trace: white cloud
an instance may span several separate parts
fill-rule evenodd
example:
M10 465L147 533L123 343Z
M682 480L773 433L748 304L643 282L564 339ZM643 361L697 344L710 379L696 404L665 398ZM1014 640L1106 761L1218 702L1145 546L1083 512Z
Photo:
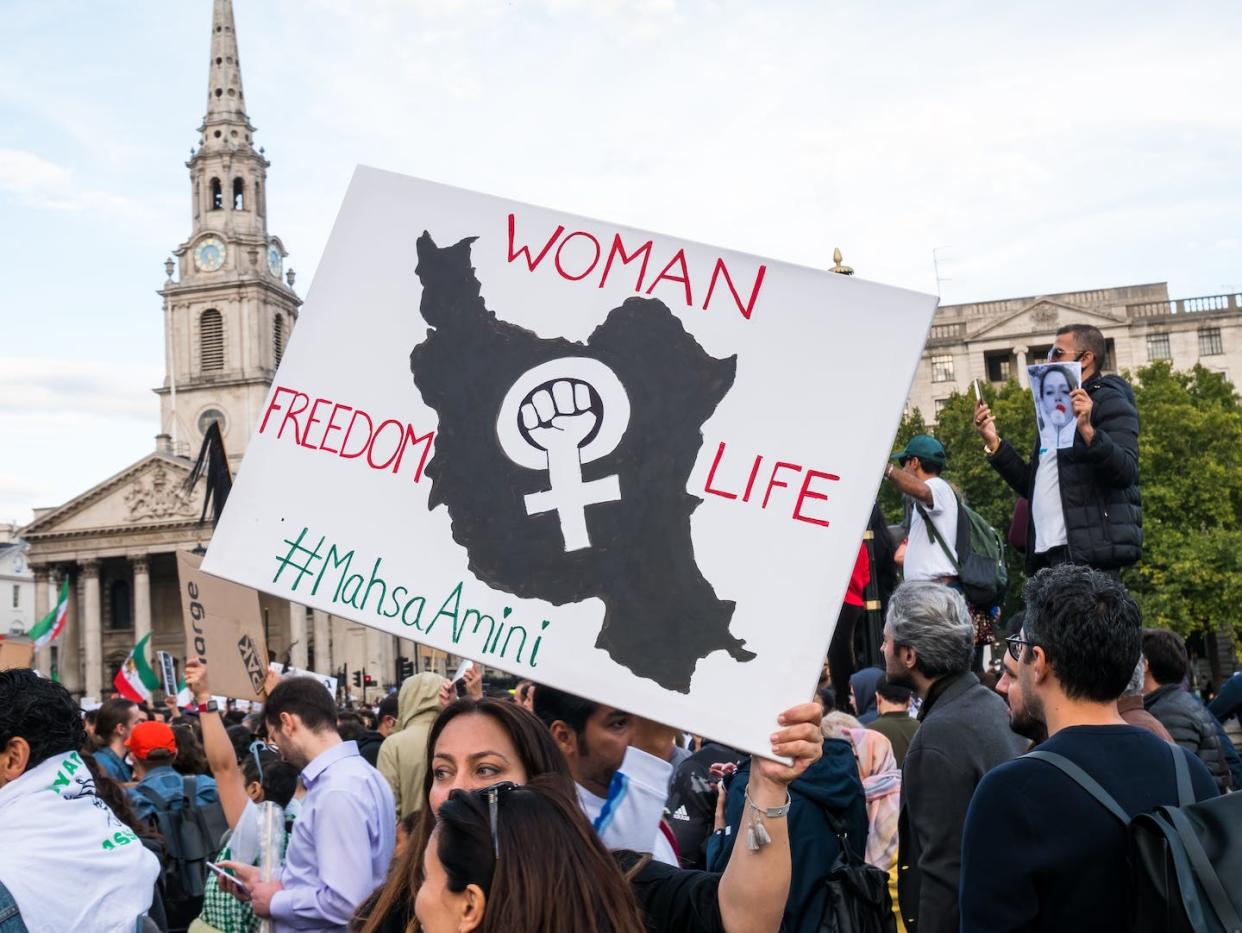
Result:
M92 190L80 184L71 170L26 150L0 148L0 191L14 198L20 204L31 208L61 211L101 211L132 217L149 213L130 200L109 192Z
M160 374L154 367L74 359L0 357L0 417L9 422L27 419L52 424L45 419L60 418L71 424L73 419L98 415L118 420L140 419L154 425L158 402L150 389L159 384Z

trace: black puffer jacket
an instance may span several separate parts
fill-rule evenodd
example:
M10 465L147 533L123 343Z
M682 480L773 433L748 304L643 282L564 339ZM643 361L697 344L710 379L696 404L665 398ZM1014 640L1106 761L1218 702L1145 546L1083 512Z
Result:
M1216 727L1211 715L1198 699L1186 691L1178 683L1161 686L1143 699L1146 710L1162 724L1176 743L1196 755L1206 766L1222 792L1230 791L1232 779L1225 759Z
M1096 434L1090 446L1075 432L1073 447L1058 451L1059 486L1066 527L1069 556L1072 562L1100 569L1115 569L1138 562L1142 552L1142 513L1139 483L1138 446L1139 419L1132 387L1118 375L1092 375L1083 385L1093 401L1091 422ZM1039 460L1038 437L1029 462L1025 461L1006 440L989 461L1012 488L1027 499L1032 497ZM1035 569L1035 530L1033 516L1027 528L1026 568L1029 574Z

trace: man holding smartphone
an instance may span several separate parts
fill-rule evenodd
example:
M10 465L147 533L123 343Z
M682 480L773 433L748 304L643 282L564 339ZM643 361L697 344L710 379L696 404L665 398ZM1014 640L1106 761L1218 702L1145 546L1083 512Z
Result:
M1077 426L1072 447L1041 450L1038 437L1029 462L1001 437L987 403L978 400L973 425L982 438L989 462L1012 488L1031 503L1027 532L1026 573L1031 576L1041 568L1064 563L1082 564L1114 573L1140 559L1142 548L1142 513L1139 482L1138 447L1139 419L1133 389L1121 376L1100 372L1108 350L1100 329L1083 323L1061 326L1047 358L1051 362L1080 362L1083 383L1069 395Z

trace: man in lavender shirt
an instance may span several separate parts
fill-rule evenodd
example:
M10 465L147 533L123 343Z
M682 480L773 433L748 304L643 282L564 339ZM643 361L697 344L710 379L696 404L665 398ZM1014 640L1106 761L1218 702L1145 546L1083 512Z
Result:
M320 682L307 676L284 679L270 694L263 710L270 740L278 747L283 759L301 768L301 779L308 792L292 830L279 880L260 881L258 868L231 862L223 863L247 886L256 915L273 918L273 930L343 931L358 905L384 881L393 855L395 836L395 802L386 780L360 756L355 742L342 742L336 731L336 703Z

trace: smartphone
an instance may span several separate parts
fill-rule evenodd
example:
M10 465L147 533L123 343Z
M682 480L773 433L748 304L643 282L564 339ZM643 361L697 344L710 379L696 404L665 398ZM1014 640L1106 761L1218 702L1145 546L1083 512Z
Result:
M249 888L242 881L214 862L206 861L207 867L216 874L230 881L244 894L249 896L250 892Z
M976 378L973 382L973 387L977 402L981 400L981 393L978 379Z

